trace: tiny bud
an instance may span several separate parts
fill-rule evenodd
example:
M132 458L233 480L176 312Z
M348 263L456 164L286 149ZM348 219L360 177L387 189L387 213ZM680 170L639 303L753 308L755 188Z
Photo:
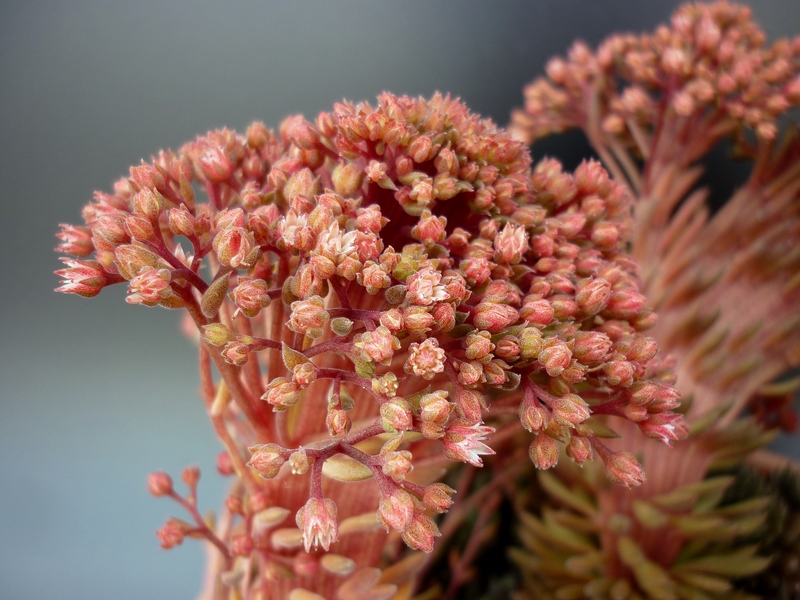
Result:
M310 461L305 451L301 449L292 453L289 458L289 463L292 474L299 475L305 474L308 470L310 466Z
M556 442L549 436L542 432L538 434L535 439L531 444L529 448L529 455L532 461L537 468L542 470L546 470L556 465L558 461L558 447Z
M352 423L344 410L339 409L335 409L329 411L326 417L326 426L330 435L335 436L341 434L345 434L349 433Z
M572 350L573 356L583 363L589 365L603 360L608 354L612 347L612 342L608 336L600 332L584 331L579 331L574 335Z
M414 501L411 495L402 489L396 488L390 494L382 496L379 502L379 507L377 515L379 523L387 532L391 529L402 532L411 524L414 514Z
M154 496L159 497L169 494L173 489L173 483L171 478L166 472L157 472L149 475L147 483L149 492Z
M235 339L235 334L229 330L226 326L220 323L213 323L202 327L201 332L202 338L208 343L215 346L222 346Z
M606 468L606 474L609 480L627 487L632 487L640 485L645 481L645 473L638 461L628 452L620 451L613 453L609 456L605 458Z
M524 401L520 403L519 416L521 423L525 429L531 432L536 433L548 427L551 419L550 411L546 407L542 406L536 402L530 402Z
M567 394L553 402L552 406L553 414L553 418L557 421L566 426L571 427L581 423L590 417L591 413L585 401L575 394Z
M540 329L533 327L529 327L522 330L519 336L519 344L522 358L527 360L538 358L541 352L544 348L544 341Z
M411 461L412 457L411 453L407 451L393 451L384 454L384 464L382 468L383 473L396 481L404 480L407 474L413 470L413 465Z
M435 537L439 537L441 535L435 523L428 517L420 513L415 513L411 523L402 533L402 539L410 548L421 550L427 553L432 552Z
M363 174L360 169L355 163L349 162L345 163L339 163L335 168L332 174L332 180L336 193L345 197L350 197L357 193L361 187L363 180Z
M512 306L490 302L481 302L476 308L473 317L473 322L476 327L494 333L501 331L516 322L520 316L516 309Z
M164 526L157 531L156 534L161 544L161 548L166 549L170 549L181 544L184 540L186 527L185 524L177 519L170 518Z
M592 460L592 451L591 444L587 438L573 435L566 447L566 454L571 460L580 466L585 462Z
M611 287L609 282L604 279L583 279L578 285L575 298L580 310L587 315L593 315L603 310L608 302L611 295Z
M282 448L276 444L266 444L262 445L258 445L248 448L252 455L250 461L246 464L257 471L262 478L269 479L275 477L285 461L283 457Z
M567 345L562 341L557 338L548 338L545 342L545 347L539 354L538 361L550 377L556 377L562 373L570 364L572 354Z
M451 496L456 493L455 490L442 483L434 483L425 488L422 498L422 501L427 510L437 513L442 513L447 511L453 503Z
M191 488L196 486L200 479L200 471L199 467L194 465L185 468L182 472L182 479L185 484Z
M216 465L219 473L224 476L232 476L235 472L234 463L228 451L223 449L217 456Z
M392 400L382 405L380 409L382 427L388 432L406 431L412 429L412 409L410 404L405 400L398 398Z

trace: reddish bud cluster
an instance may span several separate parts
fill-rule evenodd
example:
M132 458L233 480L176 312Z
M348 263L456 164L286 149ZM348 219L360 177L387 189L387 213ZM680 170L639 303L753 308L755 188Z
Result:
M96 260L69 260L61 291L92 296L111 283L130 281L131 303L186 308L201 332L205 399L233 464L222 468L239 476L250 503L262 497L295 514L298 530L279 530L267 537L249 518L224 542L235 557L260 549L330 548L340 534L336 508L373 499L381 525L399 531L408 545L430 552L438 530L428 514L447 511L453 491L440 483L412 484L406 480L417 458L440 450L447 458L477 466L490 454L494 428L484 423L484 409L495 404L502 415L520 405L521 425L535 434L530 456L541 469L554 465L560 442L577 463L592 459L590 424L597 413L635 421L645 433L671 441L682 432L674 390L648 381L648 369L657 347L641 333L655 322L641 294L634 261L625 253L630 224L630 199L596 162L584 162L572 176L550 159L532 168L527 148L490 122L470 113L460 101L438 95L429 100L384 94L376 105L343 103L311 122L292 116L277 135L254 123L243 137L228 130L213 131L175 152L163 152L132 172L110 195L100 193L84 212L86 228L63 226L61 249L85 258L91 238ZM283 498L285 477L308 477L310 498L304 507ZM373 476L380 495L350 499L343 485ZM386 433L393 435L380 454L369 454L355 445ZM329 498L322 498L322 475L335 479ZM208 203L196 201L193 183L207 190ZM630 485L614 464L607 467L613 479ZM208 359L215 361L222 383L213 382ZM250 445L249 471L241 466L244 446ZM235 514L256 509L234 501ZM657 390L645 399L640 387L649 385ZM181 248L177 235L187 238L191 248ZM260 500L257 512L272 509Z

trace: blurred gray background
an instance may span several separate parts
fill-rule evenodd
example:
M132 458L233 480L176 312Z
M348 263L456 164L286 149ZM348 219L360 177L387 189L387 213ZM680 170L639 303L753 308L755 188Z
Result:
M79 223L81 209L96 188L106 190L133 165L162 147L174 147L219 125L243 130L254 119L275 127L285 115L302 113L311 119L340 99L371 100L382 90L428 96L438 89L461 97L471 108L503 125L522 98L522 86L541 72L547 57L564 52L576 37L594 45L613 31L646 31L667 19L679 2L559 0L527 2L430 1L166 2L45 2L0 0L0 245L5 258L0 371L0 598L12 600L55 598L192 598L199 589L203 564L200 546L190 541L171 552L161 551L153 533L169 515L184 516L170 502L149 497L144 486L147 473L163 468L177 476L185 465L198 463L205 474L200 486L201 509L217 508L225 486L213 467L219 448L197 396L195 349L179 334L177 313L124 304L124 285L91 300L55 294L57 262L54 235L60 222ZM762 0L752 8L771 39L800 32L800 4L795 0ZM782 440L778 447L799 456L797 440ZM579 157L584 150L566 145L555 150Z

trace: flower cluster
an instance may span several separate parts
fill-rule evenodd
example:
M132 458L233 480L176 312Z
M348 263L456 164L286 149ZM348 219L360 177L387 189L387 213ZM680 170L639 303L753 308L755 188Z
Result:
M704 147L705 141L696 132L698 127L714 129L717 135L745 125L763 139L775 139L777 132L777 118L800 101L800 78L797 74L797 64L800 59L800 40L783 39L766 48L764 32L752 21L750 8L722 1L710 4L686 4L673 15L670 26L662 25L649 35L612 35L594 52L583 43L575 42L566 59L554 58L546 65L547 78L538 79L525 89L526 109L513 115L513 129L519 135L530 140L574 127L587 127L599 112L602 116L593 126L592 136L607 134L625 145L638 146L649 141L648 137L659 130L666 114L686 118L693 147ZM702 152L689 158L695 161Z
M242 135L226 130L212 132L174 152L163 152L137 167L108 194L99 193L84 211L85 227L62 225L60 250L70 254L59 291L93 297L105 286L128 281L130 303L185 309L201 333L201 380L210 417L226 449L225 469L238 475L219 533L207 532L225 549L225 582L248 587L250 569L282 591L334 589L327 577L350 575L368 581L363 570L377 565L382 538L374 525L397 532L410 547L430 551L439 532L432 517L449 509L453 490L437 480L447 459L481 467L497 427L533 433L529 454L539 469L556 464L559 442L579 465L599 455L610 479L630 487L645 479L641 466L626 452L609 450L599 438L615 435L605 423L605 415L634 423L644 434L668 443L685 435L676 389L654 377L671 367L657 356L657 344L642 332L655 325L626 245L632 224L630 197L595 161L582 164L573 176L549 159L532 169L527 149L489 121L472 114L460 101L437 95L429 100L385 94L373 105L342 103L312 122L291 116L276 134L256 122ZM292 513L298 529L276 527ZM288 569L296 578L288 583L273 576Z
M582 129L608 169L632 196L636 211L631 226L631 253L641 267L644 293L659 313L659 322L649 333L675 359L677 376L661 369L669 364L651 365L651 374L675 385L687 402L684 408L691 435L666 461L662 447L628 435L630 426L622 424L623 439L609 443L613 448L643 457L645 465L659 464L659 473L625 498L586 477L564 474L563 480L539 477L551 497L570 509L557 515L543 511L550 522L528 521L533 535L525 540L540 560L530 571L529 591L535 596L562 589L589 596L627 592L649 598L693 597L712 592L723 594L734 589L728 574L750 575L764 569L769 562L750 538L764 527L746 508L766 504L764 498L751 498L740 507L722 506L721 491L731 484L731 478L714 477L714 470L751 455L772 436L740 416L749 404L762 424L792 429L796 420L788 404L800 381L772 382L785 371L800 365L797 309L800 299L800 139L792 129L781 135L778 120L800 103L800 38L779 40L769 47L746 7L720 2L682 6L667 25L650 34L613 36L593 51L577 43L565 59L552 59L545 76L525 88L526 108L513 114L513 133L526 141L571 128ZM721 141L732 144L741 158L750 159L752 168L744 185L715 213L707 204L708 190L699 187L704 156ZM602 526L585 530L595 534L582 549L547 548L541 543L577 512ZM669 436L679 424L667 415L650 418L643 428ZM575 564L577 569L552 576L551 565ZM715 521L713 539L702 526ZM587 491L595 500L585 503Z

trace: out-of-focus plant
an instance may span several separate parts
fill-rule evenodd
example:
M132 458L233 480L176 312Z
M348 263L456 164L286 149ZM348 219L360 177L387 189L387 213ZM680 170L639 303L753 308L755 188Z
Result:
M768 427L796 428L789 402L799 380L774 381L800 361L800 139L794 126L781 133L781 119L800 103L800 38L780 40L768 46L746 7L722 3L685 5L651 35L613 35L594 51L576 42L565 59L552 59L546 75L525 88L525 109L513 114L512 131L527 142L570 129L581 128L606 167L635 200L631 250L640 267L645 293L660 317L651 334L674 359L674 379L666 379L680 390L691 436L666 455L662 446L628 435L628 422L617 429L623 438L610 446L640 456L649 476L646 484L626 493L610 488L591 470L562 469L558 475L541 474L540 481L549 495L544 507L520 502L523 549L514 553L526 576L525 598L744 598L754 591L767 598L792 598L799 594L797 544L769 545L776 526L765 522L771 499L762 486L742 486L721 471L746 457L763 465L766 454L754 452L773 436ZM717 211L708 204L709 189L699 183L704 172L703 158L724 141L751 167L746 181ZM749 405L760 421L742 414ZM741 490L734 503L728 489ZM780 574L768 575L770 563Z
M641 332L655 325L626 243L632 228L630 196L597 162L584 162L572 176L551 160L533 169L525 145L448 97L416 99L383 94L376 105L343 103L309 123L300 116L284 120L277 135L258 122L243 135L220 129L138 166L108 194L99 192L84 210L85 226L62 225L59 250L67 254L59 291L91 297L110 284L127 283L129 303L185 310L199 337L200 378L207 412L224 447L217 468L234 479L218 519L205 519L198 513L196 468L183 472L189 495L181 495L166 472L149 477L150 493L178 501L192 518L171 520L157 533L163 547L172 548L188 537L204 538L212 547L204 598L409 598L426 555L403 552L404 546L430 553L440 533L434 518L450 508L454 490L441 481L448 469L460 462L476 467L511 437L523 444L537 468L548 469L558 461L559 444L578 465L599 457L610 480L627 487L639 485L646 475L630 451L610 448L601 438L613 435L601 418L632 424L627 435L671 442L685 434L677 391L669 384L671 367L656 357L657 343Z

